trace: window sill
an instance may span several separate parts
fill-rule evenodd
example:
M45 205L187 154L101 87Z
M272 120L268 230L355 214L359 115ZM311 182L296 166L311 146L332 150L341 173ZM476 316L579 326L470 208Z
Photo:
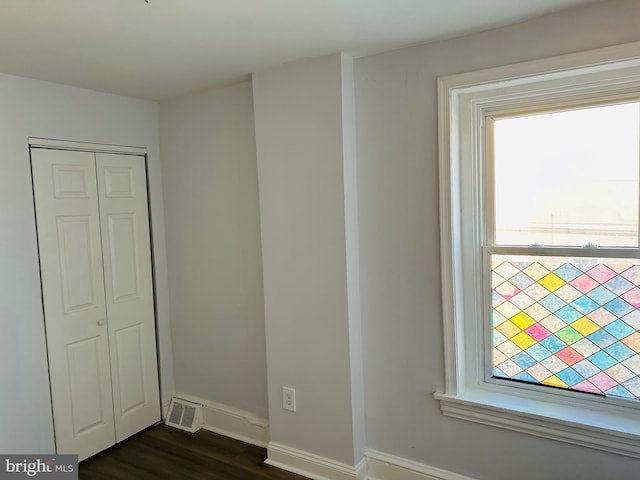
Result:
M508 395L504 393L479 390L455 396L435 392L434 398L440 401L443 415L573 444L636 458L640 458L640 416L620 409L613 411L603 411L594 406L592 408L582 405L543 401L525 396Z

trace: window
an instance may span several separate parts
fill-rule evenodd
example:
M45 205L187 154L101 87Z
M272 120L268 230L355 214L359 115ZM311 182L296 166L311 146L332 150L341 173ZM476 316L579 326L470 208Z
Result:
M436 394L446 415L632 456L640 457L640 44L629 45L439 79L441 218L441 245L447 391Z
M485 251L491 278L482 290L490 293L492 378L512 380L616 398L639 400L640 391L640 259L626 258L637 254L638 246L640 110L638 101L602 105L588 105L553 112L512 114L486 117L487 152L484 161L492 175L486 177L487 205Z

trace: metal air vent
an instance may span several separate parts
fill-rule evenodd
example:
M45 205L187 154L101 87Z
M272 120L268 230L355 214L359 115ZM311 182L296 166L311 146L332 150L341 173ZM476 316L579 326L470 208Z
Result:
M200 429L203 423L202 405L177 398L173 398L171 402L165 424L188 431L192 433Z

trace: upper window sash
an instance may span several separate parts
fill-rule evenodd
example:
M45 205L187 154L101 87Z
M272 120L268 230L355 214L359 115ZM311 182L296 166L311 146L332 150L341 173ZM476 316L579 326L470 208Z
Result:
M636 95L613 102L594 98L591 102L577 105L560 98L547 108L494 113L483 118L485 148L480 154L484 172L485 232L485 245L510 245L579 246L592 245L611 248L638 247L640 222L639 189L640 156L638 150L640 131L640 103Z

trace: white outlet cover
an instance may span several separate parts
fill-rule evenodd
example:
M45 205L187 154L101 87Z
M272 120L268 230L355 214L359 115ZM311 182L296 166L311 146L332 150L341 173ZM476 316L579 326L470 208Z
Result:
M282 387L282 403L283 409L291 411L296 413L296 390L292 387Z

